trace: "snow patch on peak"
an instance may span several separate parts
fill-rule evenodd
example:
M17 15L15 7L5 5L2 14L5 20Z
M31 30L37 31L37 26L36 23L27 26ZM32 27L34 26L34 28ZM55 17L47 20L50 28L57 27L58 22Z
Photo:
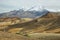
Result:
M30 8L29 7L28 11L43 11L44 9L44 7L40 6L35 6Z

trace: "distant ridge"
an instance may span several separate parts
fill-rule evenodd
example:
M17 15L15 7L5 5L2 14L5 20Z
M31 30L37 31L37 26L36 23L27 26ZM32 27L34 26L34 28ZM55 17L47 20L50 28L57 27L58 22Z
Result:
M13 17L26 18L33 18L40 17L46 14L47 12L48 14L48 10L44 9L39 7L40 8L36 7L33 7L31 8L26 11L25 11L22 9L12 11L4 13L2 13L0 14L0 18L5 17Z

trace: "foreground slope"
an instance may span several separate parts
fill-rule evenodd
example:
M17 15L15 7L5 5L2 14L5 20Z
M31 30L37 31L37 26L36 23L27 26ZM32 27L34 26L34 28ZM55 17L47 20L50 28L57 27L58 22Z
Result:
M48 33L41 33L29 34L28 37L20 35L9 33L5 32L1 32L0 30L0 40L60 40L60 34L56 34L50 33L52 34Z
M21 35L13 34L5 32L1 32L0 30L0 40L39 40L34 38L29 38Z

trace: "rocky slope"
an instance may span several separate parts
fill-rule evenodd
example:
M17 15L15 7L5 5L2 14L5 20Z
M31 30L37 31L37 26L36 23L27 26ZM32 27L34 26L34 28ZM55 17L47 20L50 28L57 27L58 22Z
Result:
M0 18L3 17L12 17L25 18L35 18L39 16L41 17L41 16L46 14L47 12L48 14L48 10L44 9L42 11L38 10L39 11L34 10L30 11L29 10L25 11L22 9L18 10L16 10L4 13L0 13Z

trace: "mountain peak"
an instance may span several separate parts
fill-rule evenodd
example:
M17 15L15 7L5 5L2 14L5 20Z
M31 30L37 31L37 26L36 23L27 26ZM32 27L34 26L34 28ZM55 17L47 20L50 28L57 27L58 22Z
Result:
M32 11L36 10L34 11L40 11L44 10L44 7L40 6L34 6L30 8L27 10Z

